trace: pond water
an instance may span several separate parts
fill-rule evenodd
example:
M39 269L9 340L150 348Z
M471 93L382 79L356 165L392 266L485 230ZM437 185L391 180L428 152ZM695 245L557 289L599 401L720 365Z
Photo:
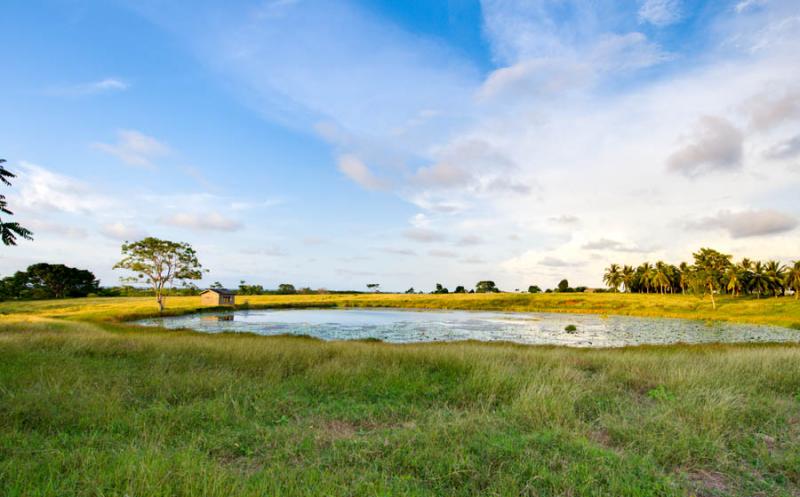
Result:
M246 310L196 314L143 320L136 323L147 326L160 326L171 329L185 328L203 332L247 332L262 335L307 335L328 340L376 339L388 342L401 343L470 340L491 341L507 341L528 344L543 344L585 347L615 347L644 344L734 342L800 342L800 331L771 326L725 323L711 323L679 319L608 316L585 314L483 312L467 311L435 311L380 309L294 309L290 310ZM567 325L575 325L575 332L564 331Z

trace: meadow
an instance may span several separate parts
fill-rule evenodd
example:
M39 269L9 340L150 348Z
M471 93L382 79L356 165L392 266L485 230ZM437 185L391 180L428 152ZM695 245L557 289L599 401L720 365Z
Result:
M393 345L376 342L328 342L302 337L266 337L136 328L121 321L154 314L153 300L120 298L1 303L0 318L0 489L8 496L308 496L411 495L415 496L518 495L530 496L583 495L631 496L800 495L800 345L683 345L597 350L476 343ZM792 299L722 299L716 312L697 297L598 294L542 295L497 294L493 295L395 295L243 297L252 306L365 306L567 311L734 320L791 326L800 321L800 303ZM169 313L191 312L199 306L196 296L168 300Z
M800 301L790 297L768 298L717 296L717 310L712 309L709 299L691 295L629 294L619 293L554 293L546 294L502 293L478 294L343 294L275 295L237 296L237 307L266 308L321 307L367 307L538 312L582 313L652 317L664 317L769 324L800 329ZM32 301L14 301L0 302L0 319L29 317L33 316L74 320L107 321L117 322L158 315L158 309L151 297L117 297ZM179 315L210 309L200 305L199 297L168 297L165 315Z

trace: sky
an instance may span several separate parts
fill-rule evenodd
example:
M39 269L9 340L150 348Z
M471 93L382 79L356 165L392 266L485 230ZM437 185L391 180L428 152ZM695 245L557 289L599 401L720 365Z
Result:
M242 280L274 289L280 282L315 288L366 290L367 283L379 283L385 291L432 290L436 283L470 286L489 278L504 290L553 287L563 277L575 285L602 286L602 270L610 263L681 262L706 245L743 258L800 260L800 4L795 0L597 0L425 0L249 0L7 0L0 4L0 63L0 155L18 178L4 190L17 221L35 231L35 240L2 249L0 276L41 261L90 269L108 286L127 275L113 269L123 241L152 236L191 243L208 272L201 286L216 281L234 287Z

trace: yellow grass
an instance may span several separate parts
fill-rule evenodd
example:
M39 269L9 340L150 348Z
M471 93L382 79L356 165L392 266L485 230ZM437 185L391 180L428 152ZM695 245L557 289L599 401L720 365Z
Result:
M709 300L697 296L632 294L521 294L503 293L493 294L406 295L396 294L249 296L237 296L237 305L255 308L317 307L378 307L543 312L586 313L606 315L626 315L648 317L665 317L742 322L800 328L800 302L790 297L756 299L752 298L722 296L717 298L717 309L713 310ZM28 302L0 302L0 316L5 319L30 316L99 321L120 321L157 315L158 310L153 298L141 297L121 297L117 298L94 298ZM170 297L167 301L166 314L182 314L207 309L200 305L200 297Z

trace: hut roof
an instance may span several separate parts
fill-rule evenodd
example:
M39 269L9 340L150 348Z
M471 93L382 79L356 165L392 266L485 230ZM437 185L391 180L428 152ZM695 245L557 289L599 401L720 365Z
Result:
M235 295L235 292L231 290L222 288L210 288L200 293L214 292L218 294L226 296Z

